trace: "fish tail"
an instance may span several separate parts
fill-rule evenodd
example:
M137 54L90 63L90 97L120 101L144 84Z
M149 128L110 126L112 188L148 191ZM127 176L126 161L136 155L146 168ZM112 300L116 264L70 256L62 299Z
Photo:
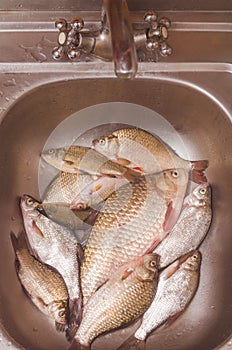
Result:
M69 322L70 326L75 325L79 325L81 321L82 317L82 298L81 297L71 300L69 305L70 311L70 320Z
M209 164L208 160L200 160L198 161L191 161L191 166L192 172L191 170L191 175L190 179L196 183L200 184L203 183L207 182L207 179L204 173Z
M67 349L70 350L91 350L91 346L90 345L86 346L81 344L80 343L77 339L73 339L71 346Z
M27 249L28 251L28 245L25 234L26 233L22 232L16 238L16 235L12 232L11 231L10 235L13 248L15 252L15 254L23 249Z
M146 345L145 340L140 340L135 337L136 336L131 336L116 350L144 350L146 349Z

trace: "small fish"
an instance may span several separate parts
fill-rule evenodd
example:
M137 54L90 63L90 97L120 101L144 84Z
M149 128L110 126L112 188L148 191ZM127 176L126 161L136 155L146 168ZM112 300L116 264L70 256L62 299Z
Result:
M188 181L188 173L182 169L166 170L158 174L150 175L141 178L139 182L125 185L121 187L108 198L102 208L98 215L89 237L84 254L84 259L81 268L81 275L83 298L84 305L92 294L111 274L114 270L124 263L152 251L173 227L180 213Z
M28 195L24 195L21 199L21 208L26 232L33 254L43 262L55 268L63 277L68 289L70 300L70 323L78 323L81 309L81 296L79 276L80 274L79 269L80 261L82 257L82 249L76 238L72 232L66 228L54 222L45 216L36 209L38 202Z
M133 169L145 173L155 173L166 169L177 168L182 168L189 172L190 172L191 178L194 182L199 183L206 182L206 178L204 172L208 165L208 161L204 160L196 161L191 161L185 160L180 157L167 145L157 137L144 130L135 128L133 129L127 128L129 129L122 129L115 131L110 135L104 136L93 141L93 148L100 153L104 154L108 158Z
M126 178L130 181L134 181L142 175L139 172L135 171L115 162L112 161L100 153L91 148L79 146L71 146L55 149L51 149L47 151L42 153L42 158L48 163L53 166L62 171L73 173L77 173L88 174L96 176L104 176L104 175L116 177L120 177Z
M147 309L150 305L156 292L158 277L159 256L155 254L149 254L128 263L120 267L95 293L89 300L84 309L82 321L80 326L76 333L70 349L89 349L92 342L98 335L126 325L141 316Z
M81 211L91 208L96 208L101 202L105 200L114 192L123 185L127 184L127 180L122 178L122 179L105 176L103 176L94 181L85 187L72 201L69 208L76 210Z
M145 350L145 340L150 333L158 327L167 321L170 323L180 316L189 304L191 301L198 287L201 261L201 255L199 251L192 251L178 260L161 272L156 295L152 303L143 316L141 325L135 333L135 335L126 340L117 350Z
M25 234L21 233L18 238L11 232L11 239L15 254L15 261L17 273L20 281L27 294L41 312L55 320L56 329L59 331L64 331L68 323L69 314L68 305L68 291L63 278L60 274L48 265L42 263L30 254L27 245Z
M88 175L72 174L64 172L60 172L51 182L48 186L43 195L41 209L45 209L44 210L47 216L57 223L65 226L73 230L88 230L90 225L92 226L95 220L96 212L90 208L86 208L86 210L71 210L70 205L72 201L80 192L83 189L88 185L92 184L94 180L93 180L92 176Z
M156 248L154 252L161 256L160 267L163 268L190 251L197 249L200 244L203 240L207 233L212 219L211 198L210 184L206 183L197 186L185 199L184 202L183 209L179 217L177 222L172 230Z

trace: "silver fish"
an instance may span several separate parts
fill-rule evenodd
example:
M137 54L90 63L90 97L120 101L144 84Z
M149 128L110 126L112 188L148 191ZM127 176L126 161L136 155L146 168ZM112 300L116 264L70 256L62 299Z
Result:
M46 162L53 166L62 171L73 173L85 174L89 174L97 176L102 176L106 175L109 176L122 177L126 178L130 181L134 181L138 177L140 177L140 173L110 160L106 157L100 153L91 148L73 145L73 146L59 148L57 149L51 149L42 153L41 156Z
M160 265L163 268L190 251L197 249L200 244L206 235L209 229L212 217L211 200L211 192L210 185L206 183L197 186L185 199L184 202L183 209L179 217L177 222L172 230L156 248L154 252L161 256Z
M204 172L208 165L208 161L204 160L196 161L191 161L185 160L177 155L171 148L157 137L144 130L136 128L121 129L115 131L110 135L103 136L93 141L93 145L94 149L111 159L117 162L145 173L153 173L173 168L182 168L189 172L193 181L199 183L205 182L206 178Z
M62 276L48 265L42 263L32 256L29 252L24 232L17 237L11 232L11 239L15 254L16 269L19 279L27 294L32 301L41 312L55 320L56 328L59 331L64 331L68 323L69 314L68 305L68 291Z
M21 199L21 207L26 233L33 252L41 261L55 268L63 277L68 289L70 300L71 322L78 322L78 318L81 310L81 296L79 276L80 275L79 270L80 261L82 253L82 249L73 233L66 228L54 222L42 214L36 209L37 203L34 199L27 195L24 195Z
M142 177L139 182L125 185L121 187L107 199L98 215L88 240L84 254L84 259L81 269L81 274L83 298L83 303L85 304L94 291L104 282L117 267L126 262L152 251L158 243L162 240L175 224L180 212L185 194L188 181L188 173L182 169L166 171L158 174Z
M198 286L200 273L201 255L199 251L193 251L180 259L161 272L156 295L152 303L143 316L141 325L135 333L136 334L127 340L116 350L145 350L145 340L150 333L168 320L173 320L179 316L184 311L191 301L196 291Z
M70 349L82 349L82 345L90 350L90 345L94 339L101 334L128 324L138 318L149 307L156 292L158 276L158 267L159 257L155 254L148 254L134 261L129 262L118 269L109 279L104 285L102 285L90 299L83 311L83 316L81 324L75 335L72 345Z

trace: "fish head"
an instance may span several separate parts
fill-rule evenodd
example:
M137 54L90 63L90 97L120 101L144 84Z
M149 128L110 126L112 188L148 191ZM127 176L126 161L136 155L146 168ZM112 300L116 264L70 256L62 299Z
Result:
M204 207L211 204L211 188L209 184L208 183L204 183L199 185L194 189L189 198L189 204L198 207Z
M135 270L136 270L136 276L139 280L146 281L150 281L154 279L157 275L159 267L160 257L158 254L152 253L154 254L147 254L143 256L140 260L138 265Z
M200 266L201 262L201 254L198 250L194 250L181 257L179 260L179 265L180 265L182 269L190 271L199 271Z
M156 185L158 189L164 193L166 198L173 197L173 195L177 196L179 191L181 194L185 193L187 186L189 177L188 172L187 170L180 168L176 169L168 169L160 173L157 179Z
M59 301L54 301L47 305L47 310L49 315L55 320L57 324L66 326L64 325L68 324L68 321L69 316L68 313L68 304L67 300L57 300Z
M41 158L44 160L49 164L60 170L64 167L64 159L66 152L67 154L68 148L66 147L61 147L63 148L58 148L56 149L52 148L46 151L43 151L41 155Z
M109 158L116 157L119 151L120 146L119 141L117 136L112 134L113 135L109 135L103 136L101 138L93 140L92 144L94 149L100 153L101 153L109 157Z
M41 206L41 205L37 200L32 197L28 195L24 194L21 198L20 201L20 205L23 216L23 217L27 217L33 219L37 218L40 214L38 210Z

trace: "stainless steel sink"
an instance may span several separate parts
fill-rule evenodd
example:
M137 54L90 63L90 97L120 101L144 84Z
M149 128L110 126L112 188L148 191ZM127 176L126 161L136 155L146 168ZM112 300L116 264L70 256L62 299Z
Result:
M0 254L0 314L2 334L0 340L0 349L59 350L69 348L66 340L54 330L53 324L37 311L24 294L18 281L14 267L14 256L9 237L11 229L17 233L23 228L17 198L24 193L39 197L38 174L40 153L53 130L71 115L88 107L104 103L128 103L147 107L164 117L180 136L191 159L210 159L207 177L213 188L213 221L208 235L201 248L203 259L200 283L196 296L185 313L171 326L157 330L147 341L147 350L196 350L229 349L232 330L232 266L231 257L232 237L231 233L232 163L232 104L231 100L232 80L232 11L198 11L163 11L173 22L169 40L174 50L173 56L166 58L155 58L156 62L140 62L137 77L133 80L120 80L114 77L113 64L86 57L80 62L52 62L51 52L56 40L56 33L52 23L55 19L61 17L61 13L43 12L0 12L0 97L1 101L0 134L0 231L1 235ZM114 349L137 327L133 325L126 329L117 331L96 340L93 345L93 350ZM145 125L145 116L128 116L117 118L112 114L109 106L109 114L100 120L102 124L124 122L140 126L156 132L155 120ZM99 18L99 12L80 13L91 24ZM86 124L86 130L99 124L92 107L90 123ZM77 138L85 126L84 120L76 128ZM70 19L75 13L66 12L62 15ZM137 12L132 14L137 21L143 13Z

